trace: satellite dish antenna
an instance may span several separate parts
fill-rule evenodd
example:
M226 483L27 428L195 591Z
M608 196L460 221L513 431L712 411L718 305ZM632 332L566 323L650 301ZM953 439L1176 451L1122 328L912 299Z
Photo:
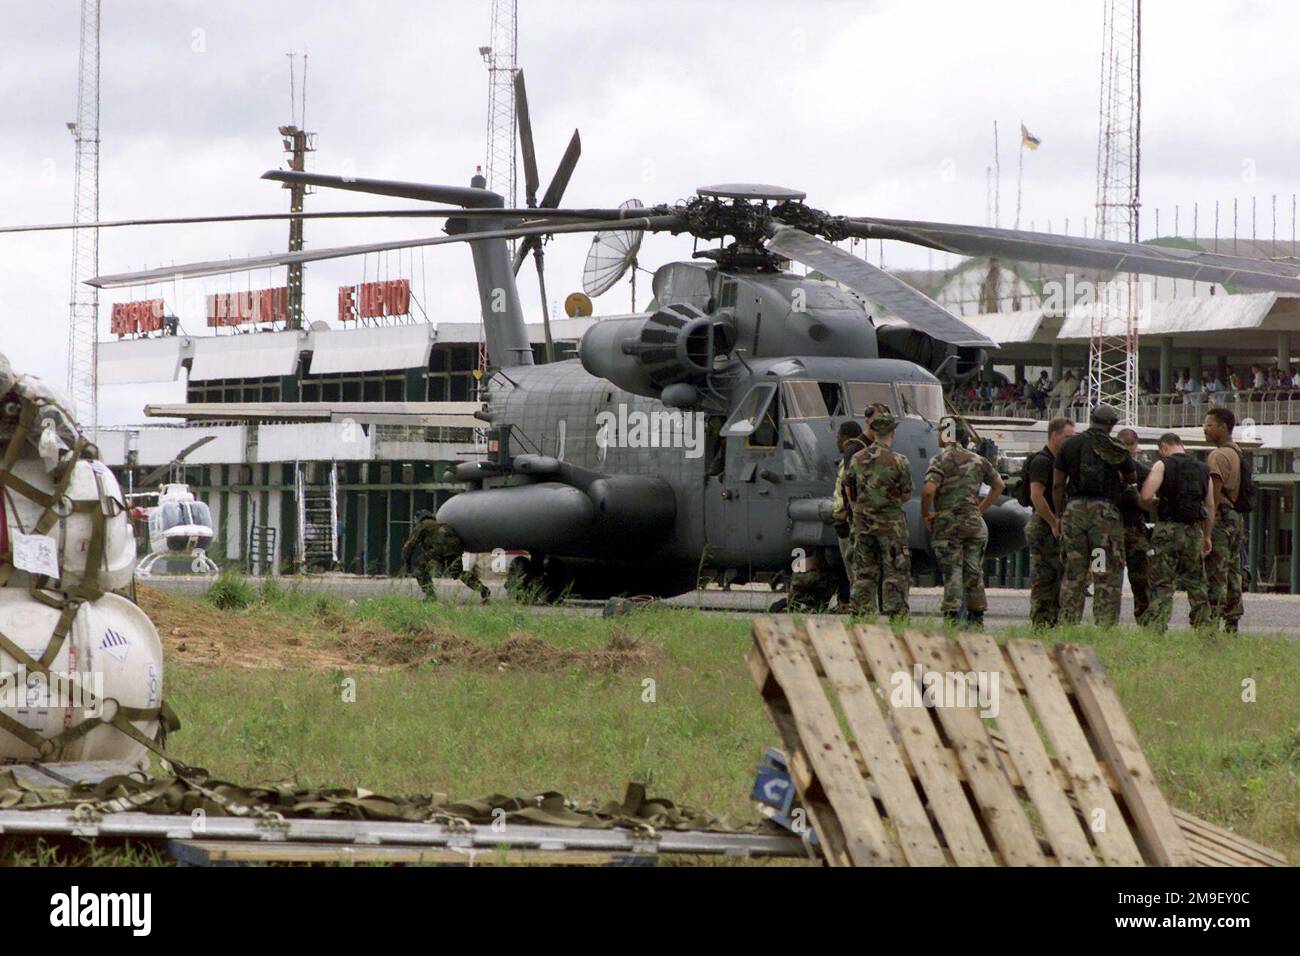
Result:
M590 296L597 297L612 288L631 267L632 311L636 311L635 300L635 280L637 264L636 258L643 236L643 229L597 233L593 238L584 267L583 282L584 291ZM644 204L634 198L621 203L619 208L623 210L642 209Z
M592 301L588 295L582 292L573 292L565 299L565 312L570 318L587 317L592 315L593 309ZM1300 464L1300 458L1296 458L1297 464Z

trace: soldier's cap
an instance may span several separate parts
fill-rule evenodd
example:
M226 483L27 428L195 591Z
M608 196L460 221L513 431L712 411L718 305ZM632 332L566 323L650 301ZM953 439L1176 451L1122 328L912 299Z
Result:
M1106 426L1114 426L1119 420L1119 413L1114 407L1108 404L1100 404L1093 409L1090 416L1090 424Z
M884 435L893 432L896 428L898 423L894 416L888 412L880 412L872 419L869 427L871 431L878 435Z

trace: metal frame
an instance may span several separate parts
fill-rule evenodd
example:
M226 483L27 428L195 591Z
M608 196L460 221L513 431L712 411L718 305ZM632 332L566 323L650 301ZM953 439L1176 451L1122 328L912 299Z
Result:
M80 811L27 809L0 811L0 834L163 839L336 843L341 844L431 846L470 849L498 848L562 850L606 850L651 853L684 853L741 857L760 856L806 857L807 851L798 837L774 834L697 831L609 829L534 826L525 824L487 825L280 818L273 813L265 817L198 817L130 812L99 815L88 806Z

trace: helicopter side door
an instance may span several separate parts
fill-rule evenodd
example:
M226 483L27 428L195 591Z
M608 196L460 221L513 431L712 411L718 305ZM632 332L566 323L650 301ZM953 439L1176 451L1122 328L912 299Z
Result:
M719 438L724 459L720 473L707 478L706 535L710 564L726 563L748 577L751 568L767 568L783 562L786 540L786 504L782 489L780 402L776 381L756 383L744 397L723 426Z

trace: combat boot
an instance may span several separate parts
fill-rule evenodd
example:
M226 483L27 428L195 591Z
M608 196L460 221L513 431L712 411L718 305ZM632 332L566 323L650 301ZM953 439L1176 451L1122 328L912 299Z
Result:
M980 630L984 630L984 611L968 611L967 624L969 629Z
M944 615L945 623L950 624L956 627L960 627L961 623L961 617L960 612L945 612Z

